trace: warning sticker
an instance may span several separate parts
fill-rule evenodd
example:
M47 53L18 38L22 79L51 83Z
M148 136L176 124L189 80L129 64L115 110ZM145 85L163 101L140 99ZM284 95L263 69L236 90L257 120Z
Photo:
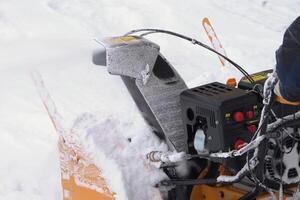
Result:
M268 78L268 73L262 72L260 73L252 74L251 76L254 81L257 82L262 81ZM243 79L242 81L247 83L251 83L250 82L247 78L243 78Z
M111 38L110 42L116 44L125 43L134 42L132 41L137 41L138 39L136 37L132 36L121 36L123 37L119 37Z

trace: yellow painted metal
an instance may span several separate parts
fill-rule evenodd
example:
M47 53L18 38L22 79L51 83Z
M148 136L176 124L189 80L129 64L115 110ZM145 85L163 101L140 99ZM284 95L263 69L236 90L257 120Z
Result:
M110 39L110 42L114 44L119 44L126 43L130 42L137 41L137 38L134 36L123 36L121 37L115 37Z
M190 200L237 200L241 198L247 192L233 186L216 186L200 185L198 186L194 186L190 197ZM271 198L269 197L271 197L269 193L264 193L255 198L258 200L266 200ZM296 191L297 187L292 187L288 190L295 191ZM283 200L287 199L287 195L283 195ZM278 200L279 193L278 195L278 191L275 195Z
M194 186L191 195L190 200L237 200L241 197L247 192L244 191L239 189L232 186L219 186L221 187L216 186L214 187L206 185L200 185L198 186Z

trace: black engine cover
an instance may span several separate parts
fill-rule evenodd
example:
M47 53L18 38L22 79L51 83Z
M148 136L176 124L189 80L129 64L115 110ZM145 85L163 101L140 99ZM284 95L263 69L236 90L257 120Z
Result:
M205 134L205 149L211 152L225 152L237 148L241 142L249 142L251 139L259 121L261 105L260 103L259 96L254 92L231 87L217 82L186 90L181 95L182 114L185 127L185 131L188 136L189 153L197 153L194 147L194 139L197 129L202 129ZM239 170L243 165L243 160L238 159L216 159L215 161L220 162L233 171Z

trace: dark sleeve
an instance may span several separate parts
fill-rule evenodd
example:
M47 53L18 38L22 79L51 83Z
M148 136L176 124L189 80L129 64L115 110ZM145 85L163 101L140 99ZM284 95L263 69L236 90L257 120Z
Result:
M293 101L300 101L300 17L299 17L289 26L284 35L283 42L279 49L277 50L276 55L276 59L277 63L276 65L276 69L280 82L280 91L282 95L286 100Z

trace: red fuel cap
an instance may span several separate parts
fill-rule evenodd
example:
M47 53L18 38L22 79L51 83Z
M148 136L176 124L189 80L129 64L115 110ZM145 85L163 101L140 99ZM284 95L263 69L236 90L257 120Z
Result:
M235 115L233 117L236 122L240 122L244 121L244 114L241 112L237 112L233 114Z
M249 111L245 113L247 114L246 115L247 119L251 119L250 120L254 118L254 112L253 111Z
M241 139L237 139L234 144L234 149L237 150L241 149L243 145L244 143L245 145L245 141Z
M257 129L257 126L255 125L251 125L247 126L248 131L252 133L255 133Z

